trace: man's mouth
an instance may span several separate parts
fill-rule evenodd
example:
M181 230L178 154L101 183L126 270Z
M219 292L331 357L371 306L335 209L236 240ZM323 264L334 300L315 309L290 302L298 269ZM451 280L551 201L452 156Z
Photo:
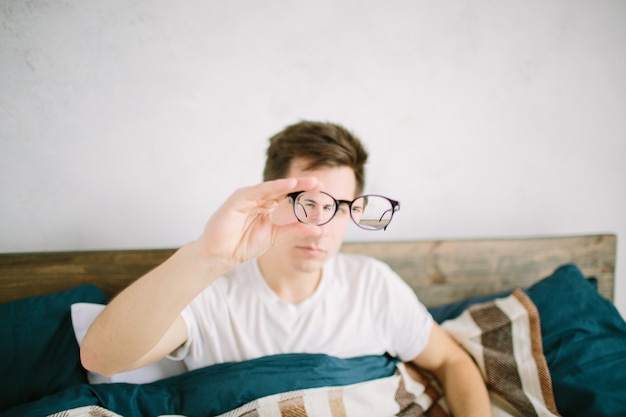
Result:
M312 254L321 254L325 253L325 250L317 246L314 246L307 245L303 246L297 246L297 248L307 253Z

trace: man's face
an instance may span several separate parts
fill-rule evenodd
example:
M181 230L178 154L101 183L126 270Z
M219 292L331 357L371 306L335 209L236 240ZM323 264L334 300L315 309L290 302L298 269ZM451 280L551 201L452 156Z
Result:
M310 273L319 271L327 260L338 252L343 240L346 229L351 220L348 207L341 205L335 215L329 223L319 226L321 234L315 237L305 236L272 248L269 255L277 262L285 262L287 267L292 268L297 272ZM321 183L321 190L331 195L337 200L353 200L355 196L356 182L353 170L348 167L342 167L324 168L312 171L305 171L306 161L301 159L295 159L291 164L287 177L317 176ZM282 224L297 222L293 209L291 201L286 197L272 215L275 223Z

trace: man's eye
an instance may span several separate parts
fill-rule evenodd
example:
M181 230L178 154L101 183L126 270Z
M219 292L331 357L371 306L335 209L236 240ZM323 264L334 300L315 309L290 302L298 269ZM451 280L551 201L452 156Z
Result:
M333 210L335 208L331 205L325 205L323 208L323 210L329 212Z
M363 211L363 207L357 206L353 206L352 208L352 212L356 214L361 214Z

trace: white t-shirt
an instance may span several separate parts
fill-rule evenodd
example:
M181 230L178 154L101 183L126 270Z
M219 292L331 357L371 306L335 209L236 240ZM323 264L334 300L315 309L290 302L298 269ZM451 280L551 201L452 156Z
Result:
M358 255L338 254L325 264L319 286L310 297L297 304L288 303L279 299L265 281L255 260L240 265L215 281L192 301L182 314L188 330L188 340L170 356L176 359L183 359L190 370L222 362L241 361L281 353L321 353L344 358L387 353L404 361L412 360L422 351L428 340L433 321L431 316L419 301L410 287L385 264L372 258Z

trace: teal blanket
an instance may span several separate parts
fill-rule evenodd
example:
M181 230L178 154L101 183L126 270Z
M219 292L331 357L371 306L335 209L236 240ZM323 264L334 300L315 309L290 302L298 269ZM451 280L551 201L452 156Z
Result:
M320 354L286 354L265 357L244 362L220 364L196 370L171 378L144 385L119 383L90 385L84 384L73 386L39 400L14 407L0 414L0 417L46 416L61 411L89 405L97 405L124 416L151 416L173 414L192 416L212 416L219 415L253 400L281 392L329 386L343 386L394 375L396 360L386 356L371 356L343 359Z

